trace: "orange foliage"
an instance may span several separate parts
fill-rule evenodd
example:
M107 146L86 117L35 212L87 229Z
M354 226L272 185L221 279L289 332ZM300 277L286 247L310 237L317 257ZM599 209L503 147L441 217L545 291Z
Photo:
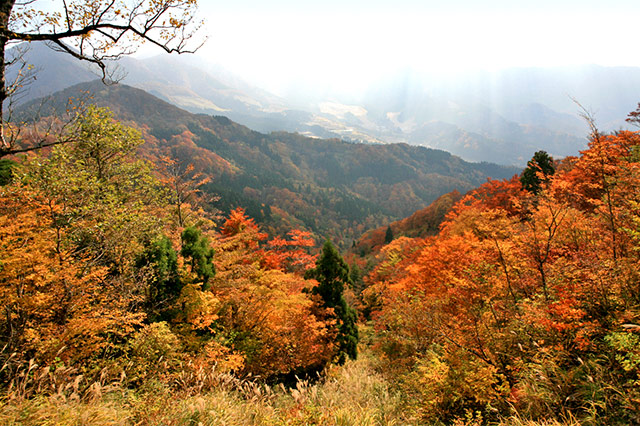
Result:
M278 237L276 237L267 242L266 248L262 252L262 266L267 269L278 269L287 272L303 272L314 267L317 256L308 253L308 248L315 246L315 242L311 237L311 233L307 231L293 230L288 233L290 240Z
M477 209L498 209L503 210L510 215L516 215L522 212L519 200L525 197L525 193L517 175L508 180L498 180L488 179L486 183L465 195L461 201L457 203L447 217L449 221L466 209L472 208Z
M179 161L173 158L165 156L161 156L156 160L159 166L160 178L160 182L168 189L171 203L175 208L178 221L178 226L181 228L185 227L191 216L194 216L194 210L198 210L198 217L204 217L205 213L199 206L203 201L204 196L200 188L211 181L211 176L201 172L196 172L196 168L192 162L185 166Z
M187 286L183 289L182 302L185 309L180 320L185 321L194 330L206 330L218 338L228 336L234 352L245 356L242 365L243 371L265 376L281 375L311 367L324 365L333 355L331 324L322 318L328 317L304 291L310 284L299 275L287 272L301 268L300 273L313 258L303 250L314 245L307 232L290 231L291 240L276 238L267 243L265 249L258 249L259 242L266 238L252 219L248 218L242 208L232 211L222 228L221 237L214 242L216 275L210 282L210 290L204 291L194 286Z
M537 365L542 354L552 354L559 369L575 368L568 360L601 356L609 347L603 337L617 330L625 321L636 325L640 319L640 180L640 133L620 132L613 135L597 135L580 157L563 161L545 189L535 196L523 191L517 177L503 181L490 180L457 203L447 217L438 236L424 239L399 238L381 249L375 269L364 279L370 284L362 295L378 301L370 304L378 309L373 316L378 334L376 345L392 374L417 374L425 359L433 359L434 351L449 360L446 369L455 368L452 360L470 356L510 383L514 394L522 401L520 381L529 365Z
M63 234L52 225L52 215L60 210L55 203L47 202L33 192L17 188L5 187L0 192L0 239L2 246L0 253L0 298L3 302L3 313L0 326L6 333L6 342L9 351L20 351L19 358L24 360L33 357L43 362L51 362L57 355L60 359L75 362L99 356L112 347L112 340L123 338L131 334L143 319L141 315L127 312L126 303L113 293L114 289L105 282L106 268L94 268L86 260L76 256L62 244Z
M248 217L244 209L239 207L230 212L229 216L226 220L221 229L221 234L226 237L230 237L242 233L249 234L257 240L263 240L267 235L258 232L258 227L253 219Z
M450 193L444 194L425 208L417 211L407 218L389 224L393 232L394 236L419 237L424 237L432 235L436 235L443 220L454 204L458 202L462 197L458 191L453 191ZM355 250L360 251L376 253L380 251L385 241L385 235L387 227L384 226L368 232L357 242Z

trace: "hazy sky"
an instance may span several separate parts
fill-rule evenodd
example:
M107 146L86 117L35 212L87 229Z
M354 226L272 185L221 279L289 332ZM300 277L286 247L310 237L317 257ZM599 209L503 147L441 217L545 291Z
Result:
M452 72L474 69L495 69L517 66L557 66L587 64L640 66L640 56L637 49L637 30L640 17L640 0L544 0L530 1L508 0L457 0L423 1L396 0L288 1L229 0L225 1L200 0L201 15L207 20L206 30L210 37L201 54L252 81L279 93L294 84L331 85L337 89L360 88L377 77L408 67L423 71Z

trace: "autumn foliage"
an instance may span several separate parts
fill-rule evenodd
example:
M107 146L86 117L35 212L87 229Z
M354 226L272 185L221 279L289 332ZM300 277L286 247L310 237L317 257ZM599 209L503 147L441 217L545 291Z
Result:
M315 243L308 232L293 230L285 237L268 238L242 209L233 210L217 232L199 200L198 188L207 181L189 165L184 167L176 160L164 156L157 159L160 169L150 162L138 159L137 151L142 142L139 133L112 120L109 110L91 107L78 120L81 143L57 146L50 152L35 153L14 168L12 182L0 188L0 297L3 305L0 320L0 357L2 381L13 387L31 369L51 381L58 380L52 371L81 371L85 385L112 377L136 387L152 379L171 384L189 382L184 378L232 372L269 380L323 369L336 356L336 332L332 312L310 296L314 281L304 279L304 272L315 263L311 251Z
M255 380L273 383L292 382L297 377L312 377L332 363L348 363L360 352L377 370L376 380L385 380L383 400L393 393L396 406L416 424L486 424L511 416L524 421L576 421L586 424L636 424L640 422L640 133L625 131L607 135L594 131L588 148L579 156L556 161L539 152L527 175L506 180L491 180L462 196L454 192L407 219L370 233L362 241L368 260L352 256L364 269L349 267L329 240L319 252L313 234L296 228L283 235L269 235L241 208L234 209L216 226L199 189L208 182L194 167L158 153L155 164L139 158L140 134L112 120L108 111L90 107L77 123L82 142L23 158L0 189L0 374L3 392L26 399L45 393L61 395L99 388L100 383L113 383L120 391L148 389L159 384L165 389L180 389L191 395L213 389L223 380ZM311 417L298 384L294 411L299 424ZM371 324L358 328L357 317ZM334 417L316 413L324 421ZM351 309L354 300L361 312Z
M590 424L627 424L640 422L639 363L640 302L639 247L640 134L625 131L609 135L594 133L588 148L579 157L559 162L555 175L547 174L535 193L523 190L520 180L491 181L471 192L453 207L436 238L398 239L382 249L375 268L366 279L370 285L363 295L374 300L377 348L387 370L419 406L425 420L453 421L478 413L486 420L511 410L527 419L578 418Z

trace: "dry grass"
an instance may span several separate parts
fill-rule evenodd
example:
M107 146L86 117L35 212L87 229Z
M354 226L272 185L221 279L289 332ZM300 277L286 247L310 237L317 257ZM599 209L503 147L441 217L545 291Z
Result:
M84 392L78 391L78 378L65 385L58 384L60 391L46 395L29 394L26 383L0 401L0 425L15 426L39 425L82 426L149 426L153 425L180 426L312 426L384 426L423 425L407 411L402 399L380 375L374 371L373 360L365 354L359 360L347 362L344 366L331 367L323 381L315 383L300 380L295 388L286 388L280 385L272 387L250 381L236 379L228 375L208 376L203 374L185 379L185 385L180 391L170 390L165 384L150 382L144 387L133 392L117 381L108 385L97 383L86 387ZM578 422L533 422L513 417L501 422L499 426L576 426ZM455 426L480 425L477 419L457 422ZM199 380L207 382L205 387Z
M571 418L563 421L553 420L547 420L537 421L525 420L518 417L511 417L500 422L498 426L582 426L582 423L575 419Z
M162 384L151 385L135 392L113 385L106 391L97 393L95 385L92 392L79 393L74 391L73 386L64 386L68 391L42 396L24 397L24 391L6 396L0 405L0 425L90 425L94 426L129 425L143 426L148 425L271 425L275 426L294 425L332 425L341 426L394 425L409 424L402 420L399 398L392 393L388 385L371 367L369 360L365 357L341 367L332 367L323 381L315 383L300 381L295 388L288 389L283 386L272 387L248 381L243 381L220 375L214 388L201 394L190 391L171 392Z

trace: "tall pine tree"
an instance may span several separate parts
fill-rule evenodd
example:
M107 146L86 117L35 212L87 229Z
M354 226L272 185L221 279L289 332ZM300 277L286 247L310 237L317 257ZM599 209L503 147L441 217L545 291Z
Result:
M206 291L209 287L209 279L215 275L215 267L213 263L214 250L210 246L208 239L204 236L200 230L194 227L186 227L182 233L182 248L181 253L186 259L190 259L192 270L196 275L198 280L202 282L202 289Z
M555 172L555 168L553 164L553 158L544 151L537 151L527 165L521 175L520 180L524 189L534 194L538 194L542 190L543 186Z
M356 321L357 317L355 310L348 305L343 295L345 285L351 284L351 280L348 265L328 239L324 244L321 256L317 260L315 269L308 270L304 277L318 280L318 285L312 288L312 293L320 296L325 307L334 309L337 322L337 346L336 363L343 364L348 357L353 359L357 358L358 331Z
M147 298L147 310L148 318L153 322L170 320L172 315L171 310L172 306L180 294L183 286L178 269L178 256L171 243L170 239L165 236L161 236L160 238L147 244L145 251L138 256L136 263L136 268L146 268L150 273L150 280Z
M387 244L391 243L393 241L394 237L393 232L390 226L389 224L386 230L384 243Z

